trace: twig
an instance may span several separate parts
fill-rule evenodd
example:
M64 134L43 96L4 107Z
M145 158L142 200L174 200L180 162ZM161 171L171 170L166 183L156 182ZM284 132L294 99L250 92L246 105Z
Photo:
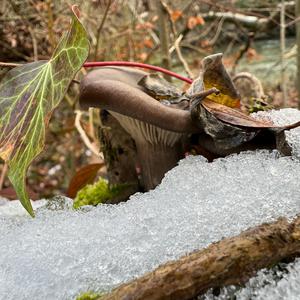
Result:
M201 55L206 55L204 56L209 55L207 54L209 53L204 50L196 46L192 45L188 43L182 42L181 45L182 48L185 48L190 49L200 54Z
M214 36L209 42L209 46L214 46L214 45L217 41L219 37L222 30L222 27L225 19L222 16L219 23L220 24L218 24L216 32Z
M225 11L229 12L242 14L246 16L254 16L258 18L265 19L266 19L266 16L262 14L253 12L246 12L242 10L234 8L235 7L230 7L220 4L216 1L206 0L198 0L198 2L206 4L219 9ZM270 19L270 21L278 25L278 24L279 23L272 19Z
M167 13L169 18L169 21L171 25L172 32L175 38L176 34L177 36L177 31L175 25L175 23L172 18L172 11L171 9L165 1L161 0L161 3L163 7Z
M180 47L180 43L183 37L183 35L180 35L176 40L174 43L174 46L176 50L177 55L183 66L186 72L191 79L193 79L193 75L194 76L188 65L181 52Z
M106 7L105 11L100 24L97 30L96 37L96 43L94 56L94 60L98 59L97 58L98 49L99 45L100 38L100 34L102 30L108 14L110 7L112 3L112 0L109 0Z
M280 41L281 69L281 86L283 102L283 106L285 106L286 105L287 95L286 85L285 74L284 55L285 51L285 6L285 1L283 0L281 0L280 20Z
M52 50L55 48L55 40L53 28L54 21L53 18L52 1L53 0L47 0L47 6L48 22L47 21L48 30L49 40Z
M0 67L14 68L15 67L21 66L23 64L16 63L12 63L0 62Z
M233 74L235 74L236 68L239 62L247 52L249 49L251 45L254 35L254 33L250 32L247 37L247 40L245 46L241 49L240 50L233 64L232 70Z
M16 49L10 46L6 43L0 39L0 46L1 46L6 49L10 51L15 55L27 61L30 60L30 57L20 52Z
M77 110L75 112L76 115L75 120L75 126L80 135L81 138L88 149L97 156L103 158L101 154L98 150L96 146L93 144L92 144L82 127L80 121L82 114L82 112Z
M288 23L285 24L285 26L286 28L299 22L300 22L300 17L297 17L297 18L293 20Z
M161 0L155 0L156 8L156 10L158 17L159 34L160 42L161 58L161 62L164 68L169 69L171 68L171 58L169 52L169 35L168 24L166 19L167 15L167 12L164 7ZM171 81L170 77L166 75L164 75L165 79L169 81Z
M37 42L34 31L29 21L25 18L23 16L19 11L17 7L13 1L12 0L8 1L10 2L12 8L17 15L19 15L23 22L28 28L29 33L31 37L33 49L34 55L34 61L37 61L38 59L38 51Z
M94 109L95 108L91 107L89 109L89 121L90 133L93 140L96 140L96 137L94 125Z

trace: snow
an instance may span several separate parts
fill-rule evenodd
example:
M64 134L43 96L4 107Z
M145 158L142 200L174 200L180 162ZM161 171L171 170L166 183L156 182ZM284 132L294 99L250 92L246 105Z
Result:
M23 216L27 214L27 213L24 209L19 201L8 201L0 196L0 217L3 216ZM47 201L45 200L40 200L38 201L31 201L31 202L33 209L36 209L40 207L45 205Z
M279 110L262 111L252 114L252 116L258 119L265 119L270 120L275 124L281 126L287 125L298 122L300 119L300 114L299 110L291 108L288 108ZM300 127L298 127L291 130L285 132L289 143L292 146L293 156L300 157Z
M147 193L134 195L127 203L111 206L86 207L79 211L74 211L71 207L71 200L63 197L50 203L35 202L43 207L37 208L35 220L19 213L20 206L15 202L0 200L0 299L74 299L80 292L109 290L115 286L152 270L162 263L175 259L194 250L202 248L225 237L233 236L250 227L274 220L280 216L293 217L300 209L300 191L299 187L300 161L294 157L282 157L275 151L262 150L245 152L238 155L233 155L208 163L202 156L188 157L181 161L178 166L167 173L160 186ZM238 299L247 299L247 292L253 289L261 295L261 299L283 299L276 294L295 295L300 293L300 262L289 265L288 279L284 278L275 283L267 270L262 276L269 276L271 284L264 286L256 287L249 286L239 291ZM277 122L300 118L300 111L283 109L278 113L270 112ZM288 137L296 152L300 139L300 132L294 129ZM11 213L15 208L16 214Z

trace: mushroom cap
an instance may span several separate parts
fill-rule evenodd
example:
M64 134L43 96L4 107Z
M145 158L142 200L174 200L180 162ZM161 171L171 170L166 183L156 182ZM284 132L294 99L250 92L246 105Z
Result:
M81 85L82 86L89 82L94 82L106 80L112 80L124 83L136 89L144 90L142 86L138 85L138 83L144 76L148 74L148 73L140 70L126 67L102 67L100 68L96 68L92 71L87 74L84 78ZM87 109L90 107L97 107L99 103L92 101L92 98L89 99L85 97L80 97L79 100L80 105L83 109Z
M180 134L173 134L177 138L185 133L197 132L202 131L194 125L191 118L190 113L187 109L189 108L189 103L170 104L166 105L158 101L144 92L142 87L137 84L147 73L126 68L116 68L112 67L97 70L92 72L83 78L81 82L79 102L83 108L92 107L98 107L108 111L117 118L125 130L129 132L134 138L141 137L131 128L135 128L140 132L144 131L143 138L154 141L151 137L157 136L155 141L170 140L166 137L162 139L162 136L172 136L170 144L173 144L173 136L171 132ZM136 120L134 121L125 119L123 118L131 118ZM150 125L154 126L153 129ZM167 132L161 131L162 129ZM143 123L148 125L142 125Z

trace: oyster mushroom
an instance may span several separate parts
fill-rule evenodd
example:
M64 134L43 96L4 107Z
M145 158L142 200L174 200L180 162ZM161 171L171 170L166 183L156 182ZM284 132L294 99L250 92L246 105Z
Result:
M81 82L80 95L80 103L83 108L94 107L98 107L108 111L130 135L135 142L138 161L141 168L142 179L142 183L145 190L151 190L160 183L165 173L176 165L179 160L183 157L184 153L182 145L187 134L199 132L203 130L193 123L189 109L189 100L174 104L165 105L145 93L144 88L137 83L148 74L142 71L133 70L119 67L110 67L95 70L89 73ZM203 97L217 90L213 89L205 92L197 96Z

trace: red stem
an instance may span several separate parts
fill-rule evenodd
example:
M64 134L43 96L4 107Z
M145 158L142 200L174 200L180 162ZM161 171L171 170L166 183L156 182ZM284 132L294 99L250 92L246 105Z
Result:
M156 71L167 74L168 75L191 84L193 81L192 79L182 76L176 73L160 67L147 64L134 62L120 61L107 61L103 62L87 62L82 65L86 68L100 67L107 66L119 66L132 67L136 67L153 70Z

